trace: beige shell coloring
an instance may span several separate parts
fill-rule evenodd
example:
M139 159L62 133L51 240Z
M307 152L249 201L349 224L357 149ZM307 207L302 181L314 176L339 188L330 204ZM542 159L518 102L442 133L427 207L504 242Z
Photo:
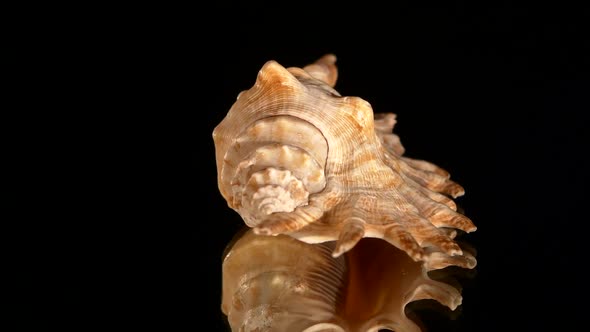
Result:
M337 240L333 253L336 257L349 250L363 237L380 238L403 250L415 260L429 261L432 252L451 256L462 255L462 251L453 239L456 229L472 233L476 228L469 218L457 212L453 198L464 194L463 188L451 180L447 172L429 162L402 157L404 150L397 136L392 133L395 122L395 114L375 114L367 101L357 97L342 97L334 88L337 76L334 55L326 55L315 63L302 68L285 68L274 61L267 62L260 71L253 87L241 93L223 120L213 131L215 145L219 189L229 206L240 214L247 225L253 228L256 234L267 235L286 234L310 244Z

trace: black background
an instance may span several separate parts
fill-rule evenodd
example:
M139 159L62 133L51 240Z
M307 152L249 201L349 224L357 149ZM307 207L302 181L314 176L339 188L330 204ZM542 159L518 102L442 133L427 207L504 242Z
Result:
M587 171L584 111L590 110L588 99L589 42L582 25L589 18L587 9L566 5L519 4L506 2L434 4L405 0L381 6L357 4L220 5L212 8L195 6L78 9L78 15L51 22L49 30L38 29L33 36L48 43L40 48L49 60L36 65L49 71L48 87L55 88L46 101L57 110L38 119L55 121L46 140L37 142L44 167L39 175L46 219L55 221L35 229L47 245L35 252L33 261L19 265L33 266L34 273L18 277L36 290L31 297L21 296L16 307L26 313L15 316L22 326L32 323L82 331L96 327L140 329L148 326L165 331L228 331L220 309L222 251L243 223L218 194L212 130L224 117L240 91L251 88L262 65L272 59L285 66L302 66L329 52L337 55L340 78L335 88L343 95L358 96L370 102L375 112L393 112L398 115L396 129L410 157L428 160L446 168L467 193L457 201L479 229L464 238L478 250L477 276L464 284L462 312L453 320L430 312L431 320L425 322L431 331L524 331L575 330L584 317L584 285L586 209Z

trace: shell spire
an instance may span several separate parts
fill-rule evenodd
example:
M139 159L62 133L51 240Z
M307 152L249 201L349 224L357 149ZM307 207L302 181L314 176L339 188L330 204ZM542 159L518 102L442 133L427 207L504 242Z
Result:
M214 130L219 189L229 206L238 212L244 220L257 234L268 235L287 234L307 243L337 241L332 254L336 257L351 249L363 237L381 238L405 252L415 261L429 261L434 248L450 257L463 255L447 228L471 232L477 229L470 219L458 212L453 199L464 194L463 188L452 180L448 172L429 162L405 157L399 137L392 132L396 121L394 113L374 114L370 104L359 97L343 97L333 88L337 78L336 57L330 54L307 66L285 68L275 61L269 61L263 66L253 87L241 93L225 118Z

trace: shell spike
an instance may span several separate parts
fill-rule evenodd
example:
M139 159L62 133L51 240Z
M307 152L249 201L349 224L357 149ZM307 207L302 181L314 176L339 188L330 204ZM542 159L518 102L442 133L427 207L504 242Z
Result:
M302 68L313 77L322 81L329 85L330 87L334 87L337 81L338 76L338 72L337 68L335 64L337 59L334 54L326 54L313 63Z
M297 89L302 87L301 83L287 69L274 60L270 60L265 63L259 72L258 75L255 86L258 87L267 87L273 89L283 86Z
M333 257L336 258L348 251L356 245L363 237L365 233L364 225L365 221L361 219L352 217L345 222L341 231L335 248L332 254Z

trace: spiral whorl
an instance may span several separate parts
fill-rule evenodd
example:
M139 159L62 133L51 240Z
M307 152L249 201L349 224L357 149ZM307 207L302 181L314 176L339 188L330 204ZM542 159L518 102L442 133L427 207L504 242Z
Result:
M325 139L317 128L305 121L289 116L274 116L257 120L239 133L225 154L222 172L222 193L227 192L229 205L241 215L248 226L255 227L269 214L280 212L290 212L299 207L307 204L309 195L321 191L325 186L324 166L328 147Z

